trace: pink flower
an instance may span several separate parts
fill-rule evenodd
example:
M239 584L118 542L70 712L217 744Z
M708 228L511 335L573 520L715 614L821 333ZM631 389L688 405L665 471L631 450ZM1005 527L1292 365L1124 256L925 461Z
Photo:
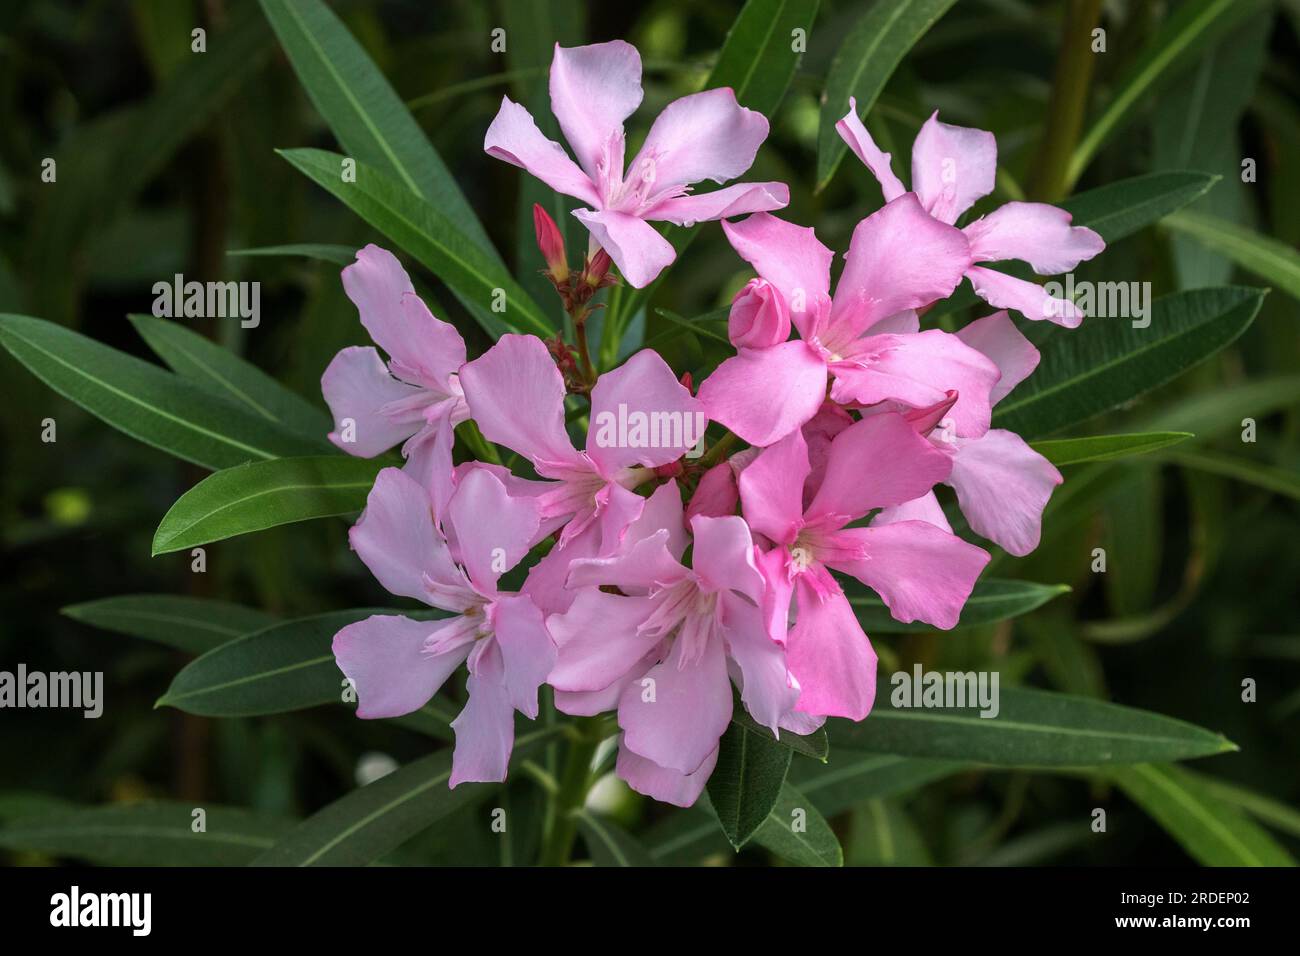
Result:
M722 228L735 249L781 297L802 340L786 342L767 348L741 348L700 385L699 395L711 417L754 445L770 445L812 419L826 397L828 374L832 380L830 398L839 404L862 406L890 400L921 408L941 400L949 389L961 395L952 413L962 434L978 437L989 427L989 395L998 375L995 365L955 336L937 329L919 333L916 309L948 296L960 281L969 246L961 232L927 214L914 194L904 194L857 224L833 300L829 292L831 254L813 232L763 212Z
M507 334L479 358L461 368L460 378L467 402L484 437L529 459L539 476L551 480L549 489L536 496L542 521L563 518L566 522L556 547L534 567L524 588L547 611L564 609L572 598L562 588L570 560L606 553L616 547L629 523L639 515L645 501L632 490L654 477L653 469L676 461L701 438L706 423L700 405L656 352L643 349L617 368L600 376L591 392L590 424L585 451L575 450L565 429L565 384L545 345L537 337Z
M453 613L442 620L420 621L396 615L376 615L341 629L332 641L337 664L356 689L360 718L396 717L421 708L461 664L467 660L469 701L452 725L457 735L450 786L467 781L504 781L513 743L515 710L535 720L538 710L537 692L555 662L556 650L540 611L527 596L497 592L497 577L523 559L536 535L540 519L535 499L509 496L503 483L487 468L472 468L461 476L443 517L451 534L444 536L436 527L426 491L402 471L388 467L379 473L363 514L350 533L351 545L386 590Z
M680 563L688 542L677 484L671 480L658 488L613 557L573 561L567 583L579 591L569 611L547 618L560 650L548 682L557 690L557 705L567 713L590 714L617 707L621 738L618 771L634 790L686 807L694 803L714 767L720 739L732 717L731 668L748 712L775 733L785 725L800 692L787 671L781 647L767 637L762 621L763 580L756 567L750 530L739 516L692 518L692 569ZM604 587L617 587L622 593L609 593Z
M955 489L962 512L973 530L1019 557L1036 549L1040 538L1042 513L1054 488L1063 481L1058 470L1013 432L993 428L979 439L967 439L947 432L942 422L918 421L913 424L952 459L952 471L944 482ZM1032 372L1039 362L1039 352L1015 327L1004 310L974 321L956 334L996 362L1003 374L991 396L995 405ZM921 499L893 509L887 507L876 520L899 520L902 514L916 516L946 530L951 530L931 492Z
M1104 250L1104 240L1090 228L1070 226L1072 216L1064 210L1042 203L1010 202L962 229L969 242L969 255L962 269L978 295L995 307L1015 309L1031 320L1047 319L1068 328L1078 327L1084 316L1069 300L1051 298L1041 286L974 264L1018 258L1030 264L1040 276L1067 272ZM918 132L912 151L912 186L925 210L939 221L950 225L979 199L993 191L996 174L996 142L991 132L939 123L936 110ZM857 116L855 99L850 98L850 112L835 126L839 134L879 181L887 203L907 192L892 171L889 154L880 151Z
M757 278L751 280L733 298L728 320L728 333L731 343L738 348L770 348L789 339L791 325L785 302L780 293L764 280Z
M449 466L453 426L470 418L456 375L466 358L465 342L453 326L434 317L415 292L409 277L393 254L371 243L357 252L356 261L341 272L345 291L358 309L363 326L390 358L387 366L374 347L347 347L338 353L322 375L322 392L336 423L329 440L346 452L359 457L372 458L402 441L408 472L430 489L433 475Z
M647 222L665 220L682 226L760 210L780 209L788 203L788 188L782 183L739 184L698 196L689 195L691 184L707 179L721 184L748 171L769 129L765 117L739 105L732 89L714 89L680 98L669 104L654 122L638 155L624 168L626 142L623 124L642 102L640 55L636 49L622 40L571 48L556 46L550 73L551 108L578 162L571 160L560 145L546 138L526 109L505 97L484 139L485 152L528 171L552 188L591 206L573 212L617 265L631 286L647 286L676 256L672 245Z
M797 710L811 714L863 719L874 702L876 657L842 590L827 569L849 574L878 592L897 621L924 621L942 629L953 628L980 572L989 559L988 553L922 520L875 522L866 527L845 527L877 508L886 508L919 498L948 476L951 466L947 455L922 438L900 414L875 414L841 429L826 447L819 482L806 487L812 468L803 431L797 430L763 451L739 475L743 516L751 529L772 544L757 563L766 584L764 614L770 636L786 647L789 667L802 689ZM795 607L794 628L787 629L792 599Z

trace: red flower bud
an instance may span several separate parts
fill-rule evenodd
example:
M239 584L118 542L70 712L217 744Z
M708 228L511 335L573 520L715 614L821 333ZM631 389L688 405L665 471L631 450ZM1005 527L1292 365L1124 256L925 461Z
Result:
M534 204L533 215L537 243L552 278L559 284L568 280L569 272L563 236L555 222L539 204Z

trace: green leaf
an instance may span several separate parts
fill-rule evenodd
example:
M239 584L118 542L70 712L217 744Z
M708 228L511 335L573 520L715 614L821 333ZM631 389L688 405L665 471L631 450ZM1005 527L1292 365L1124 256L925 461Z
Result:
M720 319L724 324L730 311L728 307L703 314L692 319L687 319L667 309L654 309L655 313L677 326L696 334L724 343L730 348L731 344L729 339L725 333L708 327L707 323L715 323Z
M1220 177L1190 170L1152 173L1118 181L1076 195L1058 204L1072 214L1074 225L1088 227L1099 233L1108 245L1162 219L1206 194Z
M797 761L792 764L789 780L811 800L820 812L827 817L833 816L868 799L876 799L909 792L929 783L952 775L971 766L960 762L933 760L847 750L836 752L835 759L825 764Z
M1109 435L1053 440L1043 440L1030 443L1032 448L1055 465L1062 466L1085 462L1109 460L1143 454L1182 442L1195 436L1188 432L1152 432L1146 433Z
M381 609L354 609L333 612L282 622L212 649L183 668L154 706L172 706L189 713L214 717L237 717L282 713L342 701L344 679L335 662L331 647L334 636L341 628L376 614L395 613ZM409 613L409 617L442 616L440 612Z
M838 754L840 749L1016 766L1084 766L1178 760L1232 751L1238 749L1223 736L1174 718L1088 698L1023 688L999 688L997 716L982 718L979 707L894 707L893 695L912 685L914 674L904 672L879 681L874 710L859 724L838 719L828 720L828 732Z
M234 353L175 321L144 315L130 315L129 319L150 346L176 374L287 430L308 437L325 436L333 423L326 413Z
M159 801L71 810L23 818L0 828L0 847L79 859L102 865L137 866L245 866L292 828L292 821L256 814L241 809L204 804L204 832L195 832L195 804Z
M1271 827L1294 837L1300 837L1300 811L1278 801L1249 789L1198 773L1183 769L1182 776L1193 781L1200 790L1211 797L1245 811L1254 818Z
M356 182L345 182L341 175L343 156L318 149L296 149L279 151L285 159L413 257L445 283L484 329L494 336L510 331L552 335L555 331L535 303L514 280L500 261L467 240L435 205L411 194L407 189L380 169L356 162ZM504 293L504 312L493 311L498 289Z
M793 751L822 762L826 761L829 750L825 732L821 728L809 735L800 735L788 730L781 730L779 738L773 736L771 730L758 723L745 709L738 695L734 696L731 723L751 733L777 743Z
M821 192L828 184L848 148L834 127L849 110L849 97L855 97L859 117L867 114L904 56L949 9L956 0L877 0L848 32L841 43L829 67L821 109L816 174L816 191Z
M1207 472L1250 484L1268 491L1295 499L1300 499L1300 476L1292 469L1281 467L1265 462L1256 461L1238 454L1232 454L1210 450L1191 450L1171 452L1162 457L1180 466Z
M190 462L213 469L229 467L250 460L309 454L320 449L321 443L294 434L269 421L221 399L167 371L50 322L25 316L4 314L0 316L0 343L49 387L131 437Z
M747 0L728 32L705 89L728 85L734 90L741 105L770 117L780 104L799 64L801 54L794 50L794 30L801 29L807 38L819 6L819 0Z
M637 840L616 824L595 814L579 809L574 814L577 824L595 865L603 867L648 867L658 865L646 848Z
M926 866L932 864L932 858L916 825L897 802L873 799L854 809L851 819L850 836L846 853L848 866Z
M1054 598L1071 590L1066 584L1048 585L1029 581L998 579L979 580L963 608L957 627L992 623L1029 613ZM844 587L861 625L868 634L895 633L914 633L937 630L932 626L922 622L902 623L894 620L885 604L876 594L857 582L846 581Z
M779 744L769 735L754 734L733 723L720 740L717 764L707 783L710 800L727 839L737 851L749 840L766 819L778 800L793 754L789 748Z
M1224 219L1191 212L1179 212L1165 219L1163 225L1177 232L1193 237L1206 246L1223 254L1244 269L1264 279L1296 298L1300 298L1300 255L1291 246Z
M259 866L353 866L371 863L439 820L497 790L495 784L462 783L453 790L449 786L452 769L449 749L414 761L332 803L305 820L252 863ZM515 740L513 755L519 757L559 731L548 727L522 736Z
M1262 418L1278 410L1300 402L1300 374L1256 379L1235 384L1200 390L1184 397L1173 407L1158 409L1134 423L1144 430L1183 430L1195 432L1197 443L1240 428L1244 417Z
M843 852L833 831L808 797L787 782L782 784L780 795L767 818L754 834L753 841L785 860L798 865L839 867L843 865Z
M1136 105L1160 82L1173 76L1176 67L1186 62L1192 53L1259 9L1261 0L1186 0L1167 18L1127 71L1115 84L1115 90L1106 106L1077 146L1071 158L1067 175L1067 188L1075 183L1102 146L1114 132L1134 117Z
M262 8L312 102L329 125L348 156L391 175L399 184L441 211L449 223L495 265L503 267L499 257L473 211L442 160L390 84L339 19L321 0L261 0Z
M1263 830L1233 807L1200 785L1199 779L1175 766L1140 764L1106 771L1105 777L1115 783L1178 842L1200 864L1210 866L1295 866L1294 858Z
M1147 328L1134 328L1130 320L1093 318L1068 334L1051 335L1041 350L1041 361L1035 373L997 406L993 418L995 427L1011 430L1028 439L1043 436L1098 415L1169 381L1232 343L1254 320L1265 291L1244 286L1189 290L1165 296L1152 303Z
M343 455L276 459L272 461L252 462L216 472L192 487L171 506L156 530L152 546L153 555L177 551L289 523L324 517L354 514L362 510L378 471L393 462L386 458L366 459Z
M237 638L259 631L276 623L275 617L262 611L218 600L162 594L140 594L113 597L64 607L60 612L87 625L148 640L191 653L200 654Z
M232 250L227 250L226 255L234 257L302 257L336 264L342 266L350 265L355 259L356 249L350 246L334 244L308 244L291 244Z

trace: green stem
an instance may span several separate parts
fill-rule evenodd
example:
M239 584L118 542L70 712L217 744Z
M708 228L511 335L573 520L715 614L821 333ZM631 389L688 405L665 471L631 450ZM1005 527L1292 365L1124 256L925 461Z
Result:
M1048 202L1060 201L1068 191L1070 161L1081 132L1096 55L1091 51L1092 33L1099 23L1102 0L1067 0L1061 45L1047 111L1047 119L1036 165L1036 171L1029 189L1032 198Z
M729 431L712 446L699 460L698 464L702 470L706 470L721 461L735 444L739 441L738 436Z
M565 866L569 861L576 835L575 811L580 810L584 804L592 783L592 760L602 739L606 722L598 718L582 718L570 726L575 732L568 744L557 789L552 798L553 810L539 860L541 866Z

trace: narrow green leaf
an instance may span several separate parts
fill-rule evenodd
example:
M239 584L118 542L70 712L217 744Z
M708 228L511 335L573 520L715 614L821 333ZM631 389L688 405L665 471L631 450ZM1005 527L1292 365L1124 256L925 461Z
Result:
M1049 585L1020 580L987 579L978 581L964 606L957 627L992 623L1029 613L1054 598L1071 590L1067 585ZM903 623L894 620L885 604L876 594L857 582L847 581L845 591L863 629L869 634L894 633L914 633L936 630L933 626L921 622Z
M1256 461L1238 454L1232 454L1205 449L1171 452L1161 457L1181 466L1207 472L1250 484L1268 491L1295 499L1300 499L1300 475L1293 470L1268 463Z
M1221 218L1184 211L1167 217L1162 225L1177 232L1194 237L1204 245L1225 255L1239 266L1273 284L1295 298L1300 298L1300 253L1287 244L1260 234L1252 230Z
M366 786L354 791L310 816L252 863L259 866L353 866L371 863L437 821L497 790L496 784L463 783L454 789L448 787L452 770L450 750L444 750L412 762ZM555 728L544 728L516 738L512 755L520 757L559 731Z
M779 798L793 754L790 749L779 744L768 735L760 736L732 723L720 740L717 764L707 783L710 799L727 840L738 850L750 839L766 819Z
M1094 318L1069 334L1050 336L1041 351L1041 361L1035 373L996 407L993 425L1016 432L1027 439L1040 437L1087 419L1122 404L1174 378L1232 343L1254 320L1265 291L1242 286L1190 290L1165 296L1152 303L1147 327L1135 328L1127 318Z
M819 127L815 191L824 190L848 148L835 129L836 123L849 111L849 97L855 97L859 117L867 114L904 56L952 6L955 0L877 0L846 34L831 62L827 76Z
M514 280L501 262L467 240L435 205L414 195L380 169L356 162L356 182L344 181L341 174L343 156L318 149L280 150L285 159L420 262L446 284L485 330L495 336L511 331L552 335L555 331L535 303ZM504 296L502 313L494 310L499 289Z
M1043 440L1030 443L1032 448L1055 465L1062 466L1085 462L1109 460L1143 454L1179 443L1196 436L1188 432L1152 432L1144 433L1108 435L1054 440Z
M1184 397L1173 407L1157 409L1133 423L1145 431L1172 430L1195 432L1197 443L1241 428L1243 417L1262 418L1278 410L1300 402L1300 375L1265 377L1197 391Z
M386 458L366 459L340 455L280 459L249 463L221 470L207 477L183 494L163 517L153 538L152 553L156 556L290 523L324 517L354 514L362 510L378 471L393 462Z
M797 30L802 30L806 40L819 6L819 0L748 0L731 26L705 88L731 86L742 105L770 117L780 104L794 75L801 57L794 42Z
M751 733L777 743L793 751L822 762L826 762L829 749L825 732L821 728L809 735L800 735L788 730L781 730L779 738L773 737L772 732L751 717L742 704L738 695L734 699L731 723Z
M652 867L658 864L642 844L616 824L602 817L584 810L579 810L574 812L577 824L595 865L605 867Z
M797 761L792 764L789 779L798 789L811 799L821 813L829 818L867 799L878 799L912 791L926 784L952 775L970 766L960 762L933 760L848 750L837 751L833 760L825 764Z
M302 257L347 266L355 260L356 250L350 246L334 244L318 244L302 243L232 250L227 250L226 255L234 257Z
M499 257L473 211L442 160L390 84L339 19L321 0L261 0L262 8L311 100L350 157L392 175L402 186L442 211L448 221L490 260L501 267Z
M824 866L837 867L843 865L843 853L835 834L809 798L787 782L782 785L780 796L768 817L754 834L753 841L785 860L803 866Z
M20 819L0 828L0 847L72 858L103 865L138 866L243 866L268 849L293 826L292 821L258 814L241 809L204 804L204 830L195 833L195 804L161 801L70 810Z
M1200 790L1209 796L1246 812L1259 821L1275 829L1294 837L1300 837L1300 811L1292 807L1257 792L1206 775L1183 769L1182 776L1192 780Z
M730 308L718 309L690 319L683 317L667 309L654 309L655 313L677 326L693 333L725 344L730 348L730 341L725 332L710 328L709 324L715 324L720 320L724 323L722 327L725 331L725 324Z
M172 320L145 315L130 315L129 319L150 346L176 374L264 418L306 438L323 437L331 429L331 419L327 414L253 365L207 338Z
M200 654L240 637L262 630L277 623L275 617L262 611L218 600L163 594L140 594L113 597L64 607L60 613L91 626L152 641L194 654Z
M1059 204L1072 214L1074 225L1086 226L1099 233L1108 245L1162 219L1206 194L1220 177L1205 173L1189 171L1172 171L1146 174L1114 182L1076 195Z
M880 680L873 711L860 724L832 718L827 730L838 754L839 748L920 757L957 760L998 765L1035 766L1083 766L1177 760L1226 752L1238 749L1223 736L1173 718L1089 698L1023 688L999 688L996 717L980 717L980 706L950 707L894 706L895 694L902 703L905 689L911 699L914 673L903 672Z
M1125 793L1157 822L1199 863L1209 866L1295 866L1295 859L1263 830L1233 807L1201 786L1198 779L1175 766L1139 765L1108 770L1104 776L1118 785Z
M131 437L185 460L213 469L224 468L252 460L310 454L321 449L321 442L296 435L263 418L230 403L165 370L52 323L25 316L0 314L0 342L26 367L57 392Z

